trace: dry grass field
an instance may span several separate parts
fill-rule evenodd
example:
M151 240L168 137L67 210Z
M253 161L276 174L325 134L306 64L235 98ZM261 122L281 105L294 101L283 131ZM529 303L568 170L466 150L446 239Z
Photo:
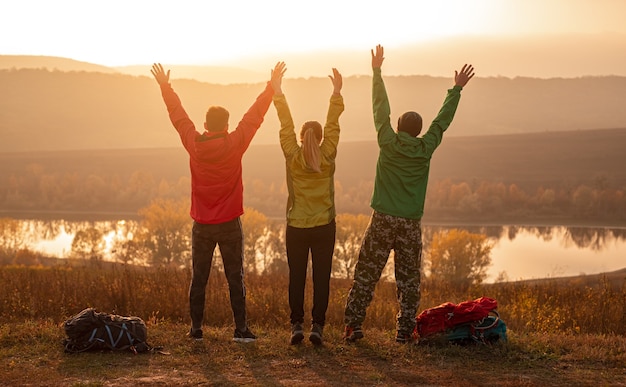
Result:
M613 386L626 385L626 338L622 336L524 333L509 332L509 343L492 346L442 346L402 345L394 343L392 330L368 329L365 339L355 344L343 343L339 327L329 326L325 332L326 342L319 348L306 342L298 346L288 346L286 328L253 326L259 338L256 343L240 344L231 341L231 329L227 327L206 328L203 342L192 342L184 336L188 325L163 322L149 324L149 339L153 345L162 345L167 354L155 353L142 354L101 352L65 354L61 344L63 337L62 328L44 319L18 323L4 323L0 327L0 379L5 386L321 386Z
M289 346L287 284L285 275L247 276L250 327L259 337L256 343L240 344L232 342L232 317L227 300L227 287L222 273L215 270L210 278L205 317L205 340L192 343L185 335L188 329L186 298L189 271L169 268L134 268L127 266L99 264L42 268L0 267L0 378L2 385L37 386L209 385L214 386L423 386L549 386L626 385L626 278L623 271L607 275L523 283L513 282L473 287L468 293L456 294L448 288L435 288L424 282L421 309L447 301L457 302L485 295L498 299L500 315L507 325L508 342L491 345L465 346L439 345L401 345L395 343L394 318L397 306L394 283L379 283L364 325L366 338L355 344L344 343L341 337L343 307L350 281L333 279L323 347L314 347L307 340L300 346ZM151 346L163 346L163 353L140 354L103 352L68 354L63 352L63 320L89 306L110 313L141 316L148 325L148 339Z

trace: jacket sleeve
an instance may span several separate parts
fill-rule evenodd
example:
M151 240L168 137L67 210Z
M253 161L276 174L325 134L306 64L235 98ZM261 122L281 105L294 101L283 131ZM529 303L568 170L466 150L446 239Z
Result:
M193 123L184 109L178 96L169 83L161 86L161 91L163 99L167 108L170 120L177 131L186 150L190 153L194 150L193 144L196 138L199 134L196 130Z
M380 68L373 68L372 104L373 108L374 122L378 137L378 142L379 146L393 141L395 137L395 133L391 125L390 118L390 107L386 90L382 77Z
M296 137L295 131L295 127L285 95L275 95L273 98L274 105L277 111L277 112L281 127L279 133L280 143L285 157L288 158L294 154L299 148Z
M448 90L447 95L444 101L443 105L438 114L431 124L427 132L422 137L423 142L425 149L428 154L432 154L442 141L443 134L451 124L458 106L460 99L461 86L454 86L453 88Z
M320 147L321 152L324 157L335 158L337 153L337 148L339 140L340 134L339 118L344 110L343 96L333 94L331 97L325 126L324 127L323 141Z
M253 104L244 115L233 132L231 137L235 142L239 146L244 150L248 147L253 138L263 121L266 113L272 100L273 90L269 82L268 82L264 90L257 98Z

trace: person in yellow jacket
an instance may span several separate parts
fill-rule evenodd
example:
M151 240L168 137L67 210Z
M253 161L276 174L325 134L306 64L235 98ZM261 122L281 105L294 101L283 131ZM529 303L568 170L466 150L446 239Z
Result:
M281 126L280 133L280 144L286 160L286 177L288 189L288 197L286 213L287 226L286 231L286 250L289 269L289 296L291 331L290 345L300 344L304 338L303 326L304 320L304 297L309 251L311 255L313 286L312 324L309 339L315 346L323 343L322 337L329 296L329 285L336 234L334 192L335 161L340 132L339 118L344 109L343 98L341 94L342 77L338 70L333 68L333 75L329 75L333 86L326 122L323 129L318 121L308 121L303 124L300 131L300 145L297 141L294 123L285 96L282 91L282 77L272 77L272 87L274 91L273 102L276 108Z

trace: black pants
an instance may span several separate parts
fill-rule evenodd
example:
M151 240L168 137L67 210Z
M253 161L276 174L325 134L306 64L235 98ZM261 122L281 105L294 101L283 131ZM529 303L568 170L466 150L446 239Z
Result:
M224 267L224 271L229 287L230 301L236 328L245 331L246 327L245 285L243 279L243 235L240 219L237 218L231 221L219 224L202 224L194 222L192 230L192 262L193 268L189 296L190 313L193 328L201 328L203 319L205 302L205 293L216 245L219 245Z
M291 312L290 319L292 323L304 323L304 296L309 252L311 253L313 284L313 297L312 322L323 326L325 322L325 317L328 306L330 277L332 266L332 258L335 244L336 224L334 220L327 225L310 228L298 228L287 226L286 235L286 246L289 269L289 303Z

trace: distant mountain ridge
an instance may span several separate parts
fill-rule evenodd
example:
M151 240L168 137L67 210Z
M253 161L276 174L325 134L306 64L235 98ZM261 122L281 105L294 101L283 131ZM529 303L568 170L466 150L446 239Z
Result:
M33 67L0 69L0 83L4 89L0 96L0 152L175 147L180 141L169 120L158 87L146 68L145 76L129 75L96 67L59 59L56 63L66 70L39 67L39 62L30 62ZM460 106L446 137L500 134L554 132L589 129L620 128L626 127L623 91L626 87L626 77L605 76L595 77L541 79L529 78L478 77L463 91ZM264 87L264 82L223 85L178 78L173 70L172 83L192 121L201 129L207 106L215 104L225 106L231 113L230 125L232 129ZM417 75L413 76L384 76L392 109L391 120L393 125L403 111L417 110L428 124L435 117L451 84L451 78ZM350 76L344 78L343 94L346 108L340 120L343 142L375 140L371 108L371 76ZM312 119L324 122L332 87L328 78L286 78L284 87L296 125ZM279 125L275 110L271 105L264 122L254 141L258 144L277 144Z
M476 65L478 77L504 76L511 78L519 77L548 79L553 78L574 78L584 76L605 76L609 75L626 76L626 34L607 31L601 33L578 33L513 36L506 35L489 37L477 35L443 37L439 39L396 45L387 45L383 42L371 42L384 44L386 57L384 71L386 75L425 75L450 77L464 62ZM197 66L183 66L191 63L171 63L159 57L160 53L154 53L155 57L147 63L126 63L134 66L110 67L120 72L134 75L148 73L152 61L162 63L182 74L188 71L185 67L194 67L198 69L183 76L211 83L226 84L264 81L269 74L269 70L280 59L288 64L288 76L296 78L324 77L330 73L332 67L336 67L346 76L367 75L371 72L369 47L334 49L329 47L303 52L274 52L270 50L264 55L254 54L216 63L192 63Z
M60 57L47 56L15 55L0 55L0 70L7 69L46 69L50 71L60 71L64 72L73 71L99 72L106 73L117 73L118 71L112 68L106 66Z

